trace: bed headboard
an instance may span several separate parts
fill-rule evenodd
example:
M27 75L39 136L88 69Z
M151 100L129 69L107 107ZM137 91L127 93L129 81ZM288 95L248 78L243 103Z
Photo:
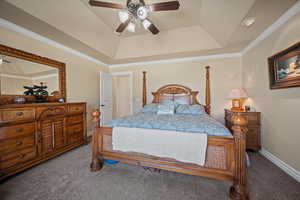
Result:
M153 103L159 103L166 99L173 100L177 100L190 104L199 104L198 100L197 99L198 91L193 91L189 88L185 86L176 84L170 84L164 86L160 88L155 92L152 92L153 98L152 104ZM205 101L206 105L204 105L205 107L206 112L210 115L211 111L211 106L210 85L210 73L209 71L210 67L206 65L206 82ZM143 106L147 104L147 97L146 76L146 72L143 72Z

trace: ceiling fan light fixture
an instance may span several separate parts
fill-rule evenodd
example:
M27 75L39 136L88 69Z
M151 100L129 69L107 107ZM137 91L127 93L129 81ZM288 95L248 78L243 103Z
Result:
M129 18L129 13L127 11L123 10L119 12L119 18L122 23L126 22Z
M146 7L144 6L142 6L138 8L137 13L138 18L142 20L146 19L148 16L148 11Z
M148 29L151 25L152 23L148 20L147 19L142 22L142 23L145 29Z
M126 29L131 32L135 32L135 24L131 22L130 22L127 27Z

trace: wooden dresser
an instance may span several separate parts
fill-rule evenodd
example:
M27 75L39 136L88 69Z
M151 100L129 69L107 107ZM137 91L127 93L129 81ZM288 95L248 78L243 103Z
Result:
M261 149L261 116L260 112L237 112L226 109L225 110L225 119L226 127L230 129L231 129L232 125L232 123L231 118L233 113L241 113L248 121L248 127L247 125L248 131L246 137L246 147L247 149L257 151Z
M0 106L0 180L8 176L38 164L44 161L54 157L60 154L85 143L86 139L86 103L45 103L41 104L13 104Z

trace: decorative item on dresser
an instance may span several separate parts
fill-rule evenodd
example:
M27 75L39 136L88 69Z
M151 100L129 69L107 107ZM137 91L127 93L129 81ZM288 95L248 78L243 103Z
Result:
M232 111L228 109L225 109L225 117L226 127L230 130L233 124L232 117L235 114L239 114L245 117L248 121L248 126L247 124L248 131L246 135L246 147L247 149L257 151L261 149L261 113L259 112L242 112Z
M0 106L0 179L16 173L38 164L44 161L54 157L60 154L85 143L86 139L86 103L46 103L42 104L11 104Z

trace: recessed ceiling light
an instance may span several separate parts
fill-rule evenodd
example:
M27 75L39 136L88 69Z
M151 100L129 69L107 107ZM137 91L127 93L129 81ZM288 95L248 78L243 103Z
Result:
M244 26L249 27L253 25L254 24L256 19L253 17L249 18L247 18L243 20L241 24Z

